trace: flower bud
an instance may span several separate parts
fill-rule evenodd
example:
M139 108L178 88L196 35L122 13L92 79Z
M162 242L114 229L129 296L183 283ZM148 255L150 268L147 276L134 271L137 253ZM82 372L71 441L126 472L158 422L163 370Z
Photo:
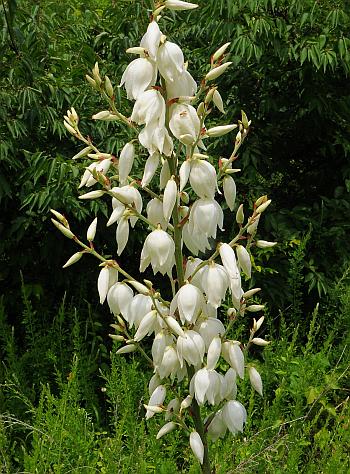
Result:
M261 338L253 338L251 342L256 345L261 346L267 346L272 341L267 341Z
M121 342L125 341L125 337L121 335L112 334L108 334L108 336L112 339L116 341Z
M116 354L124 354L134 352L136 349L137 351L137 345L133 344L129 344L129 345L124 346L118 350L117 349Z
M263 396L263 386L261 377L258 371L253 367L249 367L248 370L249 374L250 382L252 386L259 394L259 395Z
M54 219L51 219L52 222L63 235L70 239L72 239L76 236L70 230L60 223Z
M97 216L90 225L87 231L87 239L90 243L91 242L94 240L96 234L97 222Z
M193 431L190 436L190 446L195 456L201 464L203 464L204 452L204 448L202 440L198 432L194 431Z
M102 196L103 196L104 192L103 190L95 190L79 196L79 199L87 200L90 199L96 199Z
M236 197L236 186L235 182L232 177L228 176L225 176L223 180L223 188L225 200L230 210L233 211Z
M244 217L243 204L241 204L238 209L236 215L236 222L239 224L243 224L244 220Z
M98 90L98 86L96 82L91 76L87 75L85 76L87 80L94 89Z
M271 248L278 244L276 243L278 242L271 242L262 240L258 240L255 242L257 247L260 248L264 249L267 248Z
M260 291L261 291L261 288L254 288L250 290L249 290L244 293L243 293L242 297L247 300L248 299L250 298L255 294Z
M91 145L83 149L78 153L71 158L74 159L78 159L84 157L88 155L92 149Z
M64 215L63 215L57 211L53 209L50 209L50 212L63 224L67 227L67 221Z
M177 200L177 186L173 175L170 180L168 182L164 190L163 203L163 211L164 217L167 222L169 221L175 205Z
M252 277L251 276L251 259L249 254L245 247L241 245L237 245L236 250L239 265L248 278Z
M62 268L66 268L72 265L80 260L83 254L83 252L78 252L74 254L73 254L63 266Z
M237 124L229 124L231 125L218 126L211 128L210 129L206 131L206 135L210 137L217 137L222 136L230 132L236 128L237 128Z
M73 135L77 135L77 131L68 123L65 121L64 120L64 125L68 132L72 134Z
M135 288L137 292L146 296L150 295L149 294L149 290L146 286L135 280L128 280L127 283L131 285Z
M268 206L270 205L271 201L272 200L269 200L265 202L258 207L257 206L256 213L259 214L260 214L265 211Z
M181 402L180 407L180 415L182 411L190 407L191 403L192 405L193 396L189 395Z
M241 110L242 117L242 121L241 119L244 129L247 130L249 128L250 122L250 120L249 122L247 116L243 110Z
M163 436L174 430L176 427L177 426L175 422L167 422L158 432L156 438L157 440L161 438Z
M111 98L114 96L114 92L113 87L110 80L108 76L105 76L105 88L108 96Z
M212 57L213 61L216 61L224 54L228 47L231 43L229 42L223 45L214 53Z
M217 89L215 90L213 94L213 102L218 109L221 113L225 113L224 107L223 105L223 101L221 96Z
M164 318L166 323L169 327L177 336L186 337L184 332L179 324L173 317L169 316Z
M198 7L198 5L180 0L165 0L164 6L169 9L172 10L178 11L183 10L189 10L194 9Z
M265 307L264 305L260 305L256 304L257 305L251 305L246 307L246 310L249 312L257 312L262 311Z
M214 87L210 89L209 90L206 96L204 102L206 103L204 104L208 104L212 101L214 92L216 91L216 87Z
M212 69L206 74L205 79L207 81L213 80L217 78L223 74L226 70L232 63L233 62L227 62L225 63Z
M116 120L118 119L117 115L113 114L110 112L106 110L93 115L92 118L93 120L110 121Z

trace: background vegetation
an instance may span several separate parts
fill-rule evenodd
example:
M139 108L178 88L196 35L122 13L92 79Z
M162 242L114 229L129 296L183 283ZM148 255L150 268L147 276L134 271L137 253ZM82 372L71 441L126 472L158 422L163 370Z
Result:
M111 317L103 307L97 306L96 267L92 260L62 272L61 266L76 249L50 227L49 207L63 211L82 235L94 214L106 215L107 206L77 202L76 193L82 167L70 161L78 146L65 132L61 117L72 104L81 115L83 129L107 150L117 154L124 142L118 125L91 127L89 117L103 105L84 80L96 60L116 85L128 60L124 49L137 43L148 22L144 9L150 6L148 1L56 1L3 0L0 6L0 201L1 205L0 240L1 267L0 348L3 360L0 370L0 471L37 473L98 472L198 472L189 449L175 432L162 442L154 441L160 419L144 424L142 405L149 373L139 360L115 358L107 333ZM255 254L255 284L264 287L263 297L269 307L267 336L276 342L263 353L254 354L265 381L265 398L260 401L246 384L242 386L242 401L250 410L249 422L242 437L229 438L214 448L217 472L325 472L349 472L348 332L350 308L349 265L350 117L350 8L348 2L333 0L207 0L196 12L167 15L166 30L181 46L190 60L189 70L199 76L216 47L231 40L230 60L235 64L220 80L227 121L236 120L242 107L253 121L252 131L238 162L243 171L237 179L240 201L247 203L266 192L274 201L261 226L261 237L279 242L277 248ZM138 254L143 235L140 231L123 257L129 266L133 252ZM225 157L228 142L213 143L211 152ZM114 235L106 233L97 247L114 248ZM130 106L122 93L118 100L126 110ZM237 334L246 330L247 322L238 322ZM227 215L226 234L232 232Z

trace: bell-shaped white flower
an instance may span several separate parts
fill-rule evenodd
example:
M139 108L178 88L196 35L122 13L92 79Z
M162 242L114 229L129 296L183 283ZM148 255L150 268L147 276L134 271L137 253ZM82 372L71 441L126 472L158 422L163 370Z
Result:
M197 84L189 72L184 68L182 72L178 75L176 80L172 82L166 82L167 97L169 101L174 98L187 97L191 97L196 95L197 89Z
M132 168L135 154L135 149L133 143L129 141L123 148L120 154L118 167L119 173L119 182L123 185L127 184L127 179L130 172Z
M190 365L197 366L202 363L205 351L205 347L204 342L200 335L196 331L190 330L184 330L184 337L179 336L177 340L177 351L181 368L183 364L184 359Z
M177 308L178 310L180 319L183 324L188 323L194 324L198 316L203 309L205 303L203 295L201 291L197 287L190 283L187 283L181 287L173 299L171 303L170 310L170 314L174 314Z
M164 219L168 222L170 219L172 212L177 201L177 196L178 192L176 183L174 177L172 177L168 182L164 190L163 203L163 209Z
M157 370L158 370L159 375L162 379L170 376L171 375L175 377L176 372L180 367L180 363L178 357L177 351L173 345L170 345L165 348L163 357L161 362Z
M168 82L172 82L176 79L178 75L182 73L184 68L184 58L183 53L180 47L174 43L166 41L159 46L157 54L157 65L160 73L164 79Z
M216 171L214 167L207 161L203 160L194 160L191 164L191 170L189 179L192 187L196 194L201 198L206 198L213 199L214 197L217 186L217 180Z
M187 139L185 142L181 137L189 135L191 138L191 143L194 143L197 139L200 133L200 121L196 111L193 106L186 104L174 104L171 108L170 113L171 117L170 118L169 126L171 131L176 138L186 144L189 144Z
M164 99L159 91L155 89L150 89L152 90L147 90L140 94L134 105L133 110L131 117L132 121L140 125L145 124L147 125L151 123L154 124L158 123L162 125L165 120L165 103Z
M118 244L117 253L119 257L125 248L128 241L129 235L129 222L127 217L122 217L119 222L117 228L116 232L116 236L117 246Z
M97 285L100 299L100 303L103 304L107 296L108 291L113 284L117 282L118 278L118 272L115 268L107 266L103 266L99 274Z
M205 293L207 297L208 303L217 308L221 305L221 302L225 297L226 292L229 286L229 278L227 273L223 266L217 264L213 262L204 268L201 280L202 286Z
M231 176L225 176L223 182L223 188L225 200L230 210L233 211L235 203L236 195L236 186L235 182Z
M197 330L202 337L205 343L206 350L208 350L211 343L215 337L224 335L225 331L225 328L222 322L216 318L210 317L205 319L196 325L195 330Z
M156 153L151 154L146 161L145 165L142 179L141 184L142 187L148 186L152 179L159 165L159 163L160 157L159 152L154 152Z
M160 122L147 124L140 133L138 137L140 144L147 149L150 155L154 154L155 152L159 152L167 156L170 156L173 150L173 141L163 123Z
M125 70L122 76L120 85L123 86L124 84L127 92L127 96L129 100L135 100L147 89L155 83L156 77L156 70L155 66L151 61L146 58L137 58L130 63Z
M159 366L162 361L164 354L165 349L167 346L172 344L172 337L168 335L165 331L161 330L163 331L158 332L155 337L152 346L152 357L155 369Z
M197 371L191 381L190 388L190 393L195 395L197 401L201 406L207 401L212 405L219 403L221 399L221 382L220 375L214 370L209 370L205 367Z
M242 270L246 275L249 279L251 276L251 259L249 254L245 247L241 245L237 245L236 247L236 251L239 265Z
M198 255L199 251L203 253L211 248L208 238L205 234L196 233L195 235L188 221L184 223L182 235L183 239L186 246L190 251L194 255Z
M190 446L195 456L201 464L203 464L204 456L204 446L200 436L198 432L194 431L190 434Z
M142 197L139 191L134 187L130 185L119 187L112 187L111 191L115 197L113 198L112 202L112 206L120 207L115 201L131 205L135 208L138 213L141 213L143 205L142 201ZM134 227L138 219L138 217L129 213L124 217L129 219L131 227ZM112 220L112 215L108 223L110 226L110 221ZM119 211L116 211L116 215L119 215Z
M175 245L173 239L166 232L161 229L156 229L146 237L141 254L140 271L142 272L151 264L154 274L158 272L158 271L164 275L166 273L170 274L174 263Z
M166 389L164 385L159 385L154 391L152 394L148 403L148 406L161 406L163 403L165 399L166 395ZM154 416L155 412L148 410L146 412L146 420L150 419L153 415Z
M156 58L159 45L162 34L156 21L149 22L146 32L142 38L140 44L140 46L146 50L149 56L153 60L157 59Z
M227 426L224 421L223 418L222 414L222 410L218 410L210 423L208 427L208 435L211 440L215 442L216 440L225 435L227 430Z
M163 230L166 230L168 224L164 217L163 212L163 204L161 200L157 198L154 198L148 202L146 210L148 219L152 224L156 226L159 224Z
M228 341L222 344L222 354L225 359L237 373L242 380L244 377L244 355L240 347L239 342L235 341Z
M201 198L193 204L189 218L189 229L196 238L202 234L206 237L211 237L216 238L217 228L218 226L223 231L223 212L219 204L214 199L204 198L206 199Z
M123 314L122 315L126 314L127 309L133 297L133 290L125 283L118 282L113 285L110 288L107 295L107 301L111 312L115 315Z
M152 307L152 301L151 297L140 294L136 294L130 302L125 312L124 317L129 324L130 328L134 326L138 328L141 321L145 315L151 311Z
M154 330L157 322L157 312L156 310L152 310L144 316L140 322L139 326L134 336L134 340L138 342L142 340L146 335L150 335Z
M226 425L231 433L235 434L243 431L243 425L246 421L247 415L246 411L243 405L237 401L233 400L225 403L222 409L223 419Z
M249 370L248 368L250 382L253 388L262 396L263 396L263 386L261 377L258 371L253 367L249 367Z
M233 368L230 367L226 373L223 379L222 386L222 399L231 400L235 399L237 394L237 386L236 381L237 377L236 372Z
M220 337L216 336L217 337L214 337L209 346L207 353L207 370L211 370L215 369L217 363L220 357L221 353L221 341Z

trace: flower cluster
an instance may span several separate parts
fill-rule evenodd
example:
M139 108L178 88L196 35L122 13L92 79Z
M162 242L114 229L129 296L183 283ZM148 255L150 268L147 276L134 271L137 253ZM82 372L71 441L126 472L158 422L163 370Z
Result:
M109 98L109 108L94 115L93 120L111 121L118 120L128 126L134 138L123 146L118 157L100 151L80 133L78 116L73 108L66 114L65 125L68 131L87 146L73 158L90 158L79 187L89 187L98 184L99 188L81 195L80 199L97 199L105 195L110 195L112 209L107 225L116 225L117 255L121 255L126 247L131 229L140 221L147 226L149 232L143 244L139 268L142 274L150 265L153 271L169 278L172 298L164 299L152 281L135 279L115 260L107 260L95 250L93 243L97 226L96 218L88 228L86 245L74 235L63 215L55 211L53 222L66 236L75 240L83 249L71 257L65 267L77 262L85 252L94 255L102 262L98 282L98 290L101 304L106 301L115 318L113 339L123 343L116 353L123 354L140 351L151 364L154 372L149 384L149 400L146 406L146 420L158 413L164 413L166 423L157 434L158 439L176 428L189 431L189 443L204 472L210 472L207 441L207 435L214 441L229 431L234 434L242 431L247 416L245 408L237 399L237 381L244 378L246 370L253 388L262 396L262 380L256 368L246 362L246 356L251 345L265 346L269 343L257 335L264 320L264 316L254 319L248 342L244 344L232 338L232 329L235 321L247 313L260 312L265 308L253 301L261 288L243 289L242 274L248 282L252 272L251 248L271 248L275 243L255 239L260 218L271 202L266 195L258 198L249 217L245 217L243 205L238 206L235 217L239 233L228 243L216 242L218 230L223 230L224 212L216 197L221 193L230 214L236 209L236 186L232 175L240 170L233 167L238 157L238 151L248 134L250 123L244 111L238 123L205 127L213 106L224 114L224 103L215 81L230 65L225 56L230 44L223 45L211 56L210 69L198 86L188 69L182 50L165 36L160 28L162 14L168 10L192 10L198 5L178 0L164 0L157 8L139 45L126 51L137 56L125 69L120 82L133 106L129 118L116 109L112 84L108 77L102 78L97 64L88 80L93 87ZM206 141L227 134L236 129L232 153L214 166L212 158L206 152ZM134 176L134 161L137 154L144 163L142 176ZM148 336L153 338L150 358L144 351L141 341ZM173 399L170 395L174 386L182 387ZM224 301L228 305L227 316L220 310ZM208 259L199 258L205 251L211 253ZM202 419L201 410L207 414L206 420ZM107 176L111 169L114 176Z

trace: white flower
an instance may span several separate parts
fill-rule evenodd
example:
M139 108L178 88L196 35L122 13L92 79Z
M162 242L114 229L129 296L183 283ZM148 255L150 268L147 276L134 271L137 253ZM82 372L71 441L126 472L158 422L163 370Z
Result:
M237 373L242 380L244 377L244 356L239 344L239 342L235 341L227 341L222 344L222 354L225 359Z
M166 230L168 224L166 220L164 219L163 210L163 206L162 201L156 198L154 198L148 202L146 210L147 212L147 217L150 222L157 227L158 223L163 228L161 229Z
M207 401L212 405L218 404L221 400L221 379L219 374L214 370L209 370L206 368L202 368L196 372L191 382L190 388L191 394L194 394L197 401L201 406Z
M154 273L161 272L164 276L165 272L171 274L171 270L174 264L175 245L173 240L166 232L161 229L156 229L147 236L145 240L141 255L140 270L142 272L151 264Z
M196 141L200 133L200 121L196 111L193 106L186 104L175 104L171 107L170 114L170 120L169 125L170 129L173 134L178 140L183 141L181 137L186 136L191 137L192 144ZM189 144L187 142L187 138L185 144Z
M166 334L165 331L161 331L156 334L152 346L152 357L154 365L155 368L159 368L158 367L161 363L164 355L165 349L167 346L172 344L172 337Z
M144 338L147 334L149 335L154 331L156 323L157 323L157 312L156 310L152 310L146 314L142 319L136 332L133 339L138 342Z
M152 307L152 300L149 296L141 295L143 294L138 294L133 297L128 306L125 312L124 317L129 324L130 328L131 327L135 326L137 329L139 325L144 316L151 311Z
M218 410L210 423L208 427L208 434L209 438L213 441L215 441L219 438L224 436L227 430L227 426L224 421L222 415L222 410Z
M251 261L250 256L248 252L245 247L241 245L237 245L236 250L239 265L242 270L246 275L249 279L251 276Z
M157 52L162 34L156 21L152 21L148 26L146 32L141 40L140 47L144 48L148 53L152 60L156 59Z
M126 217L122 217L119 222L117 227L116 234L116 239L118 247L117 252L117 254L119 257L125 248L128 241L129 235L129 225L128 218Z
M248 372L249 372L249 376L252 387L262 396L263 396L263 386L261 377L258 371L253 367L249 367Z
M202 287L207 297L208 303L217 308L221 305L221 302L225 297L226 292L229 286L229 278L227 273L223 266L217 264L213 262L204 268L201 280Z
M159 430L157 434L156 439L160 439L163 436L174 430L177 426L178 425L174 422L168 422Z
M155 83L156 77L156 69L154 65L146 58L137 58L130 63L125 70L122 76L120 85L125 85L127 96L129 100L135 100L147 89Z
M190 436L190 446L196 458L199 460L200 464L203 464L204 454L204 448L203 443L200 436L198 432L194 431L193 431Z
M231 433L235 434L243 431L243 423L245 423L247 416L246 411L244 407L240 402L236 401L229 401L223 406L222 411L223 419L226 425Z
M133 297L133 292L131 288L126 284L122 282L122 283L117 282L113 285L110 288L107 295L107 301L111 312L115 315L122 314L122 315L126 314L127 309Z
M174 177L172 177L168 182L164 190L163 203L163 209L164 219L168 222L170 219L172 212L177 201L177 186Z
M217 91L219 90L215 90L212 98L215 105L218 109L220 112L225 113L223 103L223 101L219 92Z
M165 348L163 357L161 362L158 368L159 375L162 379L171 375L175 376L176 372L180 367L180 365L178 357L177 352L173 345L170 345Z
M220 357L221 353L221 338L217 336L216 335L211 342L207 352L207 370L211 370L215 369L217 363Z
M213 199L205 198L201 198L193 204L189 218L189 229L195 239L202 234L206 237L211 237L216 238L217 228L218 226L223 231L223 212L219 204Z
M151 123L156 124L164 125L165 119L165 109L166 109L164 100L162 96L158 90L152 89L143 92L139 95L134 105L132 114L130 118L134 122L140 125L145 124L147 125Z
M148 406L161 406L163 403L165 399L166 395L166 390L165 386L161 385L159 385L154 391L152 394L148 403ZM146 420L150 419L155 413L155 412L148 410L147 409L146 416Z
M178 357L180 362L180 366L183 367L183 361L185 360L189 365L197 366L202 363L205 351L205 347L204 342L200 335L196 331L190 330L184 330L184 337L179 336L177 340L177 349Z
M215 337L224 335L225 331L225 328L222 322L216 318L210 317L196 325L195 330L197 330L202 337L205 343L206 349L207 351L212 341Z
M87 240L90 242L94 240L96 234L97 222L97 216L92 222L89 227L87 231Z
M223 379L222 386L222 399L231 400L236 398L237 392L237 388L236 381L237 377L236 372L233 368L230 367L226 373Z
M133 143L129 141L123 148L120 154L118 167L119 173L119 182L123 185L127 184L127 179L130 172L132 168L135 154L135 149Z
M196 95L197 89L197 84L189 72L184 68L182 72L178 75L176 80L172 82L166 82L167 96L168 100L175 98L186 97L191 97Z
M166 41L159 46L157 54L157 65L160 73L165 80L169 82L173 82L177 77L177 76L183 72L184 66L184 57L182 51L179 46L174 43Z
M205 303L203 295L201 291L197 287L189 283L187 283L181 287L173 299L171 303L170 310L170 314L174 314L177 307L180 319L183 324L186 322L194 324L198 316L202 310Z
M107 266L103 266L99 274L97 285L98 287L98 291L100 299L100 303L103 304L107 296L107 294L110 288L118 279L118 272L115 268Z
M141 185L143 187L148 186L152 179L159 165L159 161L160 157L159 152L155 152L148 157L145 164Z
M140 144L146 148L151 155L159 151L161 153L167 156L171 155L173 148L173 142L167 130L164 126L164 124L156 123L152 122L145 127L140 133L138 137Z
M225 176L223 182L223 187L224 195L227 205L231 211L233 211L236 197L236 186L235 182L232 177L228 176Z
M216 171L214 167L208 162L204 160L194 160L191 164L190 178L190 183L193 189L197 195L201 198L205 198L214 199L215 192L217 187L217 180Z
M183 190L186 185L189 178L190 173L191 169L191 164L189 160L185 160L181 165L179 170L180 186L179 188L180 192Z

